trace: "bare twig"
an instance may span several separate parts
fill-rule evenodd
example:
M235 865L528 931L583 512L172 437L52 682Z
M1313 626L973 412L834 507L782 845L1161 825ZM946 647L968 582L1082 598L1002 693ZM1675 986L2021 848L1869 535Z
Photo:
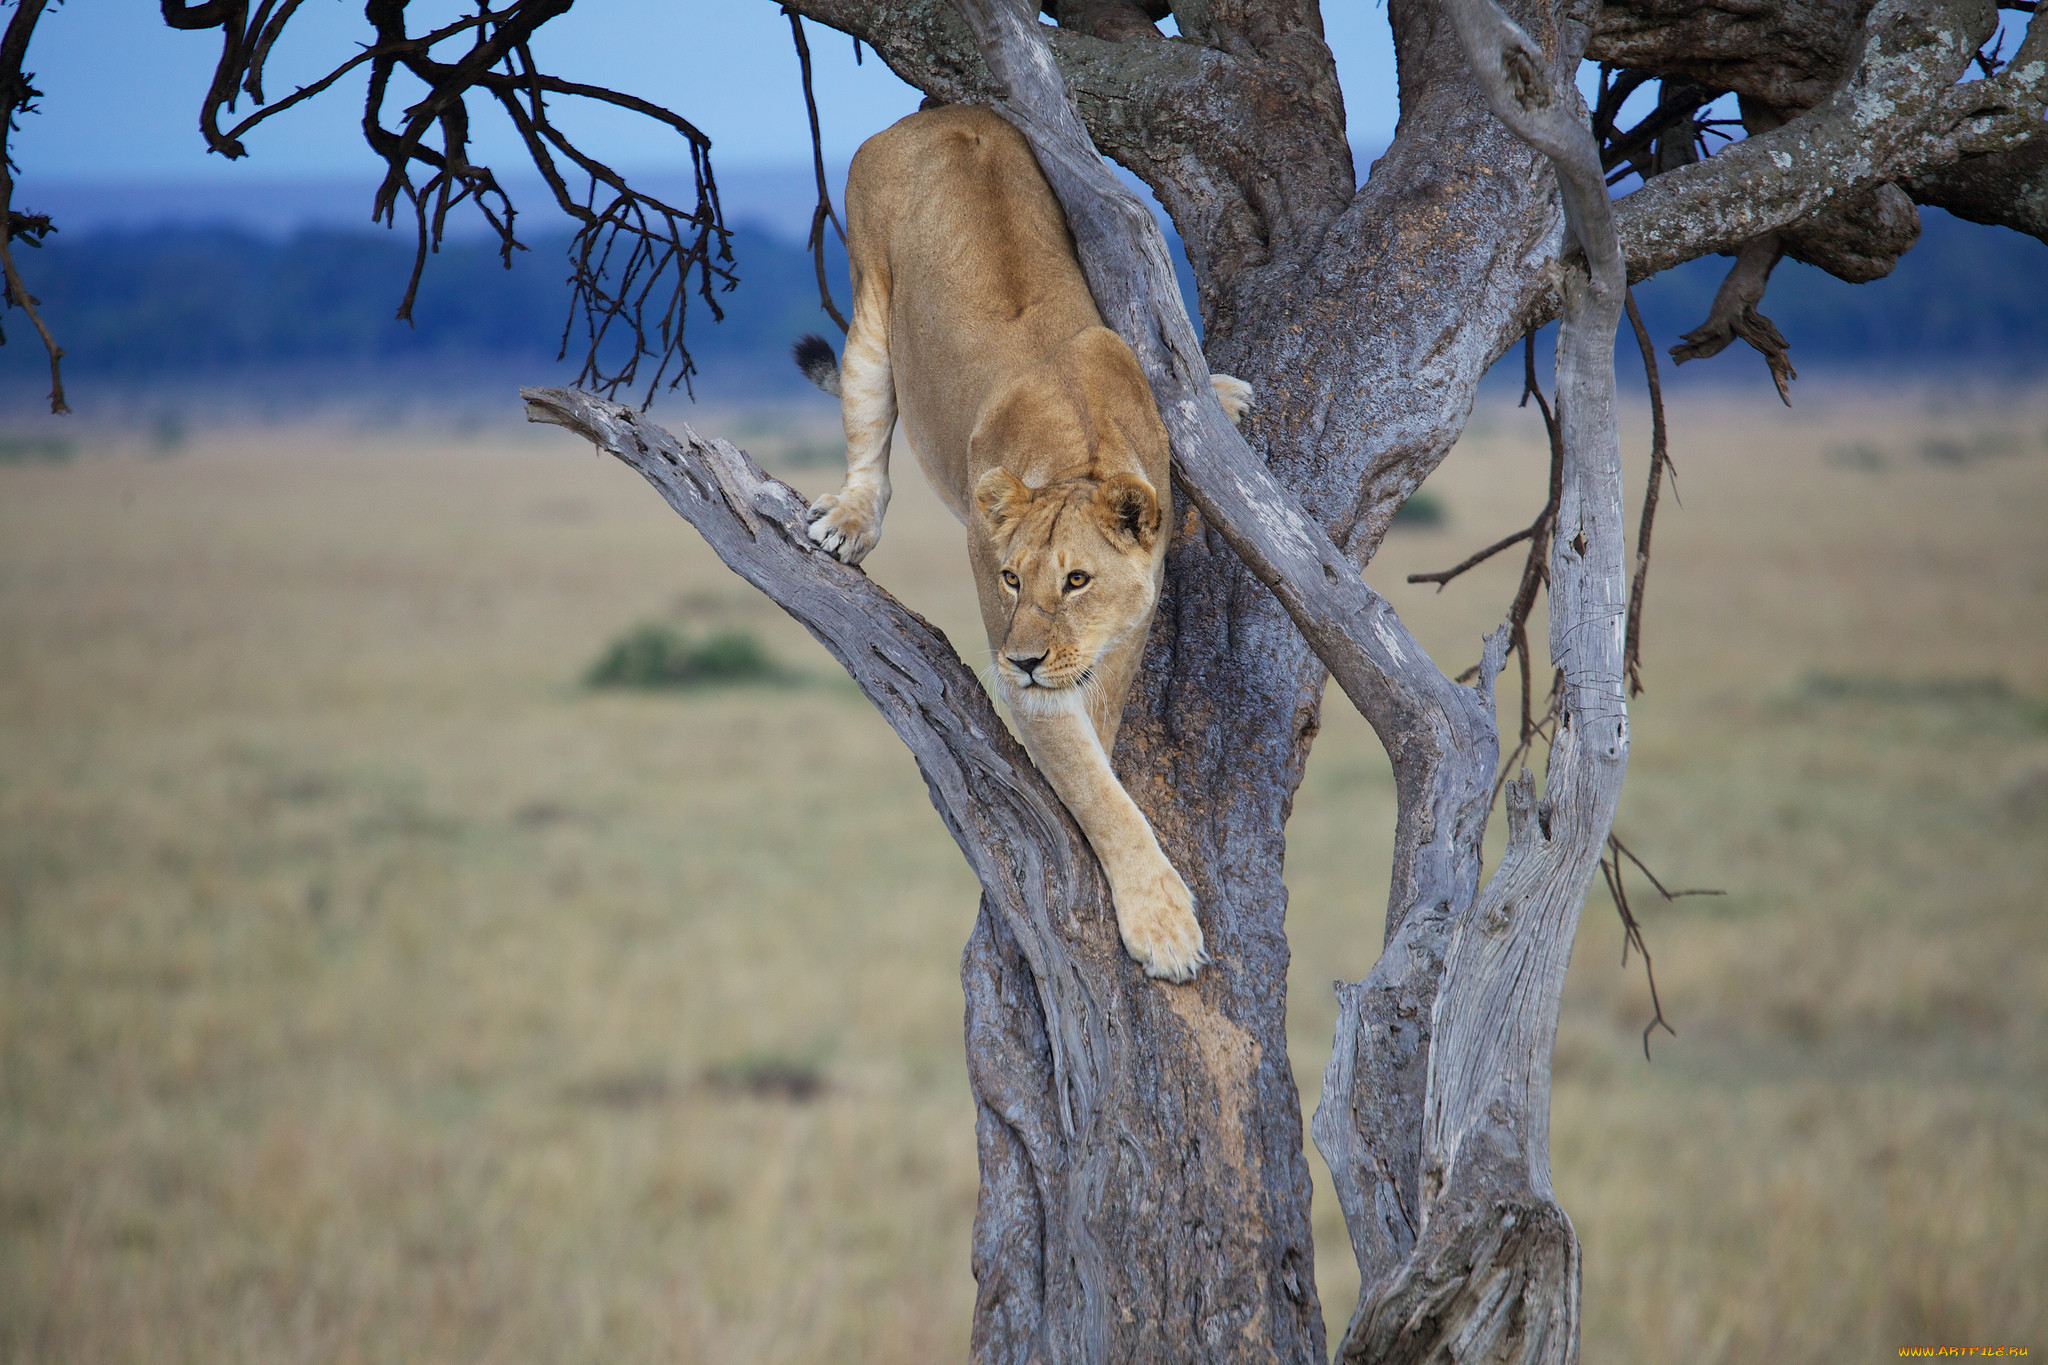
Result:
M164 18L175 29L221 31L222 56L202 107L201 127L211 148L232 159L247 154L241 138L260 123L329 89L358 66L370 68L363 134L387 168L373 204L373 219L395 226L400 199L407 203L417 246L397 316L410 322L428 257L443 242L449 210L472 203L495 234L506 266L518 249L514 206L491 168L471 162L468 96L477 92L506 110L558 207L580 225L572 247L572 302L562 341L564 357L580 323L584 353L578 380L609 393L640 383L642 359L655 361L643 402L663 385L684 385L696 369L684 342L685 312L693 295L722 317L716 295L737 282L709 155L710 139L675 112L636 96L542 72L532 58L531 37L568 10L573 0L515 0L499 9L474 0L474 12L423 33L409 33L404 0L372 0L366 10L376 41L319 79L221 131L218 119L244 93L263 106L262 73L270 51L301 0L264 0L259 4L163 0ZM678 133L690 147L697 203L688 210L635 189L617 171L583 150L556 125L548 105L551 96L587 100L654 119ZM400 67L426 85L428 93L387 124L384 108ZM444 44L467 43L447 61L436 56Z
M1725 889L1691 888L1674 891L1666 888L1645 863L1615 837L1612 841L1614 850L1638 868L1662 897L1667 901L1696 896L1719 897L1727 895Z
M1651 466L1638 530L1635 563L1628 605L1624 661L1631 697L1643 691L1640 668L1643 608L1650 560L1652 533L1665 471L1669 466L1668 440L1659 369L1654 346L1630 292L1625 296L1625 308L1645 365L1651 405L1652 425Z
M1717 889L1688 889L1675 892L1667 889L1643 861L1610 832L1608 857L1602 859L1600 868L1624 927L1622 965L1626 967L1631 947L1642 956L1653 1008L1653 1019L1643 1028L1642 1039L1646 1060L1650 1059L1649 1039L1653 1031L1660 1027L1675 1038L1676 1031L1664 1016L1654 974L1654 966L1639 922L1633 914L1624 883L1622 865L1623 858L1635 865L1666 902L1689 896L1722 896L1727 892Z
M2004 33L1999 33L1988 49L1979 49L1973 60L1985 77L1996 76L2005 63L2002 59Z
M1408 575L1406 581L1412 584L1435 583L1441 589L1455 578L1485 562L1498 553L1534 535L1540 523L1512 533L1491 545L1475 553L1451 568L1441 571Z
M845 334L850 326L832 299L827 277L825 228L828 222L835 228L843 245L846 239L845 229L834 208L828 186L822 150L820 124L813 88L811 58L800 15L785 6L800 67L802 88L810 129L817 198L807 244L814 256L821 306ZM859 42L855 39L857 62Z
M1650 1037L1653 1031L1660 1027L1675 1037L1677 1032L1664 1017L1659 994L1655 983L1653 962L1639 924L1633 915L1622 879L1618 857L1601 859L1599 867L1624 928L1622 966L1626 966L1631 946L1640 953L1645 965L1645 972L1653 1007L1653 1018L1642 1031L1642 1043L1646 1061L1651 1060ZM1610 837L1610 847L1614 847L1614 842Z

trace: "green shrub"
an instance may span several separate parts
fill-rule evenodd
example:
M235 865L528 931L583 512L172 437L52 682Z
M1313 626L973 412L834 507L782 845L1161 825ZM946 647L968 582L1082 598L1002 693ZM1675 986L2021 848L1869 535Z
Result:
M2037 729L2048 729L2048 701L2016 690L2002 677L1992 675L1904 678L1885 675L1854 675L1818 672L1805 675L1798 683L1796 695L1799 700L1826 703L1845 703L1901 707L1944 708L1981 718L2000 717Z
M66 437L38 437L7 435L0 437L0 463L33 463L37 462L58 463L72 459L78 451L76 442Z
M1416 528L1431 528L1441 526L1446 518L1445 510L1440 500L1425 491L1417 490L1396 511L1390 524L1395 527Z
M786 676L755 637L743 631L725 631L695 642L668 625L642 624L614 642L585 677L591 687L679 688L696 686L786 681Z
M2019 699L2004 678L1990 675L1974 676L1902 678L1885 675L1857 675L1815 672L1800 679L1799 690L1806 696L1821 701L1847 701L1907 705L1916 704L1959 705L2008 703Z
M778 1099L800 1104L816 1099L828 1088L827 1078L818 1066L809 1061L762 1055L712 1067L705 1072L705 1079L715 1090L762 1099Z

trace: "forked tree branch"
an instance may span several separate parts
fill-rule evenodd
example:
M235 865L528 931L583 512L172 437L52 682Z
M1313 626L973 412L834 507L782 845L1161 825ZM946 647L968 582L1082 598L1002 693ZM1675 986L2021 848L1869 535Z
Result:
M1788 342L1773 322L1759 311L1771 274L1785 252L1779 232L1766 232L1744 243L1734 264L1718 288L1707 318L1700 326L1684 334L1681 344L1671 347L1671 354L1678 364L1714 356L1739 337L1765 357L1782 403L1790 407L1789 383L1797 374L1790 362Z
M1652 1017L1641 1033L1646 1061L1650 1060L1650 1036L1659 1027L1675 1037L1677 1031L1664 1017L1654 975L1654 966L1647 943L1627 895L1623 861L1632 863L1666 902L1697 896L1723 897L1727 892L1719 889L1698 888L1675 891L1666 888L1653 871L1616 836L1610 833L1609 844L1610 856L1602 859L1601 870L1624 930L1621 965L1626 968L1631 949L1640 954L1651 999Z
M1457 922L1433 1003L1414 1240L1397 1265L1366 1283L1339 1352L1342 1360L1506 1359L1566 1363L1577 1355L1579 1244L1550 1188L1548 1146L1550 1060L1565 969L1587 888L1609 836L1629 747L1622 668L1626 586L1612 350L1627 283L1600 161L1567 75L1489 0L1449 0L1446 4L1488 106L1518 137L1551 159L1582 260L1561 270L1557 416L1563 454L1560 499L1550 540L1551 652L1563 689L1543 802L1526 772L1508 787L1509 847L1500 868ZM1373 1046L1359 1015L1345 1012L1331 1063ZM1355 1244L1378 1211L1345 1205ZM1358 1101L1333 1089L1327 1072L1324 1104Z

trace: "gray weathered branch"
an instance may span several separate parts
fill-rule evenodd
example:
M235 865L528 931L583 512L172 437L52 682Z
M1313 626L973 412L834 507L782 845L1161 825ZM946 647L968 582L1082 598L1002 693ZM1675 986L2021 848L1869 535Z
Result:
M1489 0L1448 0L1448 8L1490 109L1521 138L1551 159L1584 260L1562 272L1563 319L1558 342L1558 403L1564 455L1562 495L1551 545L1551 657L1563 674L1563 707L1542 804L1527 773L1509 788L1510 846L1501 866L1471 906L1458 914L1432 1009L1417 1208L1407 1222L1413 1239L1398 1263L1367 1278L1339 1354L1346 1361L1477 1359L1570 1362L1578 1351L1578 1242L1550 1187L1548 1145L1550 1061L1563 982L1579 914L1616 808L1628 747L1623 668L1626 590L1612 348L1625 294L1625 274L1598 155L1571 90L1540 49ZM1359 1113L1362 1097L1344 1086L1347 1058L1411 1044L1399 1021L1369 1016L1371 978L1339 997L1344 1005L1323 1100L1339 1116ZM1343 1201L1355 1244L1388 1223L1386 1208ZM1381 1149L1370 1153L1385 1167L1404 1154ZM1340 1127L1318 1113L1317 1138Z
M1954 161L1964 155L2017 147L2036 134L2048 95L2048 66L2017 61L2001 76L1960 86L1955 84L1997 21L1992 0L1880 0L1865 21L1856 70L1829 98L1783 126L1734 144L1709 159L1659 176L1619 202L1616 216L1632 279L1641 279L1702 255L1735 249L1754 236L1792 225L1875 185ZM2035 44L2039 21L2030 27L2028 46Z
M1105 1027L1068 941L1077 937L1118 955L1106 885L1079 829L994 710L990 699L941 633L860 572L818 549L806 533L807 500L724 440L705 440L685 425L676 436L624 405L572 389L524 388L528 419L575 431L640 473L704 538L727 565L805 626L848 672L914 754L938 810L976 873L1006 932L1030 961L1056 1072L1063 1084L1057 1096L1060 1124L1069 1131L1086 1122L1107 1063Z
M2048 136L2038 136L2017 150L1974 157L1916 176L1905 183L1909 193L1919 203L1938 207L1971 221L2008 227L2048 242Z

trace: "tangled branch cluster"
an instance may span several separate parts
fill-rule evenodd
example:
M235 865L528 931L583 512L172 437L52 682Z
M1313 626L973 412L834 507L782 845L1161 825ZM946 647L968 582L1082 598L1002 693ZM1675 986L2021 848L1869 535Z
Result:
M572 299L560 346L564 359L575 345L584 355L576 383L610 394L641 384L643 358L654 361L644 394L685 383L696 370L683 339L686 310L693 295L722 318L717 295L736 284L730 239L709 157L710 139L684 118L646 99L544 73L529 48L535 30L568 10L574 0L517 0L495 11L488 0L476 0L475 12L420 34L409 31L406 0L373 0L365 7L376 41L326 75L278 102L266 104L262 79L270 52L302 0L216 0L162 0L163 18L173 29L221 31L222 55L202 106L201 127L209 148L233 160L246 154L242 138L261 123L326 90L359 66L369 68L364 137L387 167L373 204L373 219L395 225L401 199L416 228L415 262L396 316L410 322L427 256L443 241L449 210L471 203L489 224L508 268L514 251L525 249L515 235L516 208L493 170L470 159L471 94L496 102L510 119L560 209L579 225L570 250ZM549 104L555 97L593 101L651 118L678 133L690 150L696 204L687 209L634 186L613 168L579 148L555 123ZM426 86L426 95L391 115L393 78L401 69ZM223 132L219 124L245 94L259 108Z
M1665 171L1700 160L1711 152L1707 140L1711 136L1733 140L1725 128L1740 125L1740 120L1713 116L1710 107L1728 91L1683 78L1656 78L1648 72L1601 65L1598 100L1592 112L1593 131L1610 186L1633 174L1645 180ZM1658 102L1651 112L1625 129L1618 122L1629 99L1653 80L1657 81Z

